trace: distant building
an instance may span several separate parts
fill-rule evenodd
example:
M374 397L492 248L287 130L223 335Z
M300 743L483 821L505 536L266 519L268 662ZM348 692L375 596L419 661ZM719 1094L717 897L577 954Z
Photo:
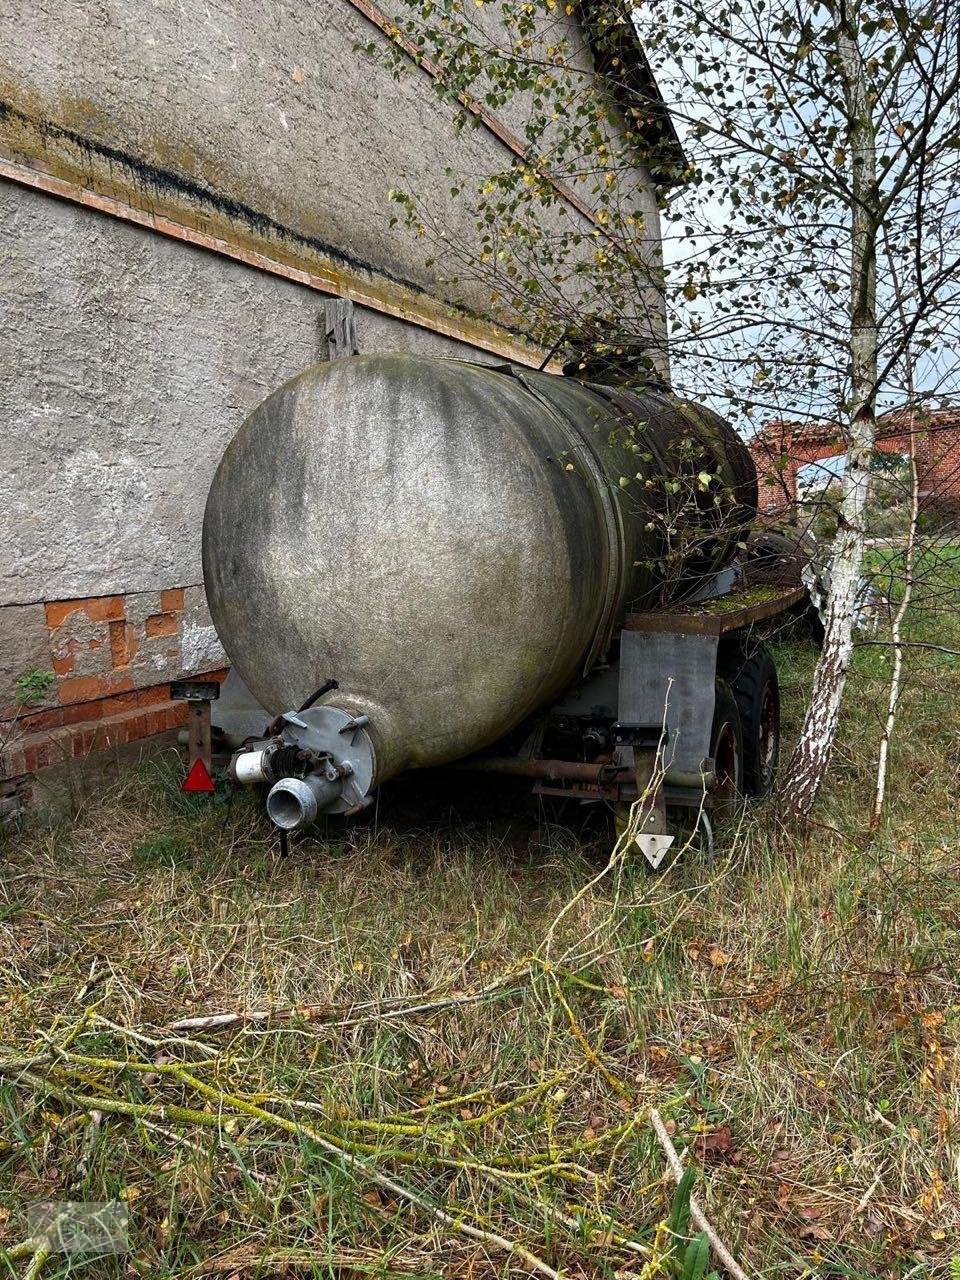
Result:
M882 415L877 422L877 452L908 454L912 446L916 459L922 513L949 520L960 518L960 406L937 409L898 410ZM775 516L791 515L798 500L798 472L809 464L843 455L847 447L842 429L836 423L810 423L778 421L770 423L747 441L757 467L760 484L760 511ZM828 472L824 470L824 481L828 483Z

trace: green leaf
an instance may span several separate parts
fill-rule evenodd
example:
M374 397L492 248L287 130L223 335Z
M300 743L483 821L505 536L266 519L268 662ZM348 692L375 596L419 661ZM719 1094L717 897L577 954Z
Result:
M684 1173L674 1193L668 1225L671 1232L677 1236L685 1236L689 1227L690 1213L690 1198L696 1174L694 1168L687 1168Z
M35 705L43 700L51 686L55 683L56 677L52 670L44 670L33 668L24 673L15 682L15 693L18 703L23 706L30 706Z
M682 1280L703 1280L709 1260L709 1240L705 1232L701 1233L691 1241L685 1253L682 1275Z

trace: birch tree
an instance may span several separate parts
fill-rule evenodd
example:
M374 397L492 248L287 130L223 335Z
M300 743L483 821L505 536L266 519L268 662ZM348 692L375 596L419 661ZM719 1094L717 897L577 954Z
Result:
M911 350L923 391L956 392L960 290L957 93L960 88L960 12L947 0L914 0L896 5L861 0L724 0L716 7L685 0L613 0L582 4L400 0L393 66L399 76L421 57L440 70L434 89L454 106L459 128L469 128L482 110L508 110L522 120L526 153L485 174L451 172L448 192L414 197L401 181L393 194L399 216L435 244L452 301L464 301L552 347L564 334L614 353L644 348L649 365L670 369L678 393L709 402L748 431L769 419L832 422L843 441L845 464L826 609L825 636L801 735L781 791L796 812L810 812L829 766L853 649L854 610L864 556L864 527L878 410L893 407L904 395L904 357ZM480 235L480 250L450 243L444 232L446 199L468 200ZM655 81L665 94L685 152L685 163L665 159ZM657 251L654 219L638 198L638 170L659 180L663 259ZM544 212L559 205L558 183L575 190L593 218L547 219ZM666 296L668 331L657 334L653 290ZM574 16L591 35L588 49L577 39Z
M788 773L786 788L793 807L802 814L809 812L825 777L836 733L842 699L853 650L854 612L863 559L871 462L876 440L876 401L878 382L877 241L881 221L880 198L877 178L876 97L871 100L860 41L862 15L855 0L844 0L826 6L836 30L836 67L842 91L849 150L850 268L849 323L850 392L844 408L849 418L846 462L824 619L824 641L802 730Z

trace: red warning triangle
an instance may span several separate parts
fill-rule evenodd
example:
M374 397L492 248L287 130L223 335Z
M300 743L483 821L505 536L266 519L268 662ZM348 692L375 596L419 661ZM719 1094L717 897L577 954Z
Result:
M215 786L209 772L202 759L198 758L193 765L181 786L182 792L215 792Z

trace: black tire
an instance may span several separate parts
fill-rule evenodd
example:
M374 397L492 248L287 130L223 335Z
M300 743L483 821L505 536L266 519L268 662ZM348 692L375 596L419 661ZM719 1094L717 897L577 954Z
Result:
M777 671L768 649L763 643L747 641L726 667L725 674L731 685L740 714L743 748L743 775L742 786L744 794L755 797L765 796L771 791L775 783L780 747L780 699Z
M743 770L744 766L743 737L739 707L731 686L726 679L717 679L715 687L715 705L712 725L710 754L714 761L715 779L711 792L715 819L721 823L734 811L743 792Z

